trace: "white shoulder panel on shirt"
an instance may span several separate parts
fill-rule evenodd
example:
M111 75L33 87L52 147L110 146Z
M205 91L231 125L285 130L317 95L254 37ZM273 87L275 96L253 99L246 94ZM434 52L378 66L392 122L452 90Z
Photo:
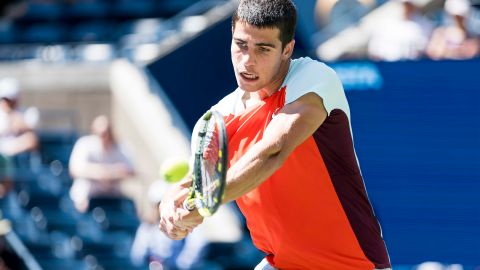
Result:
M236 90L226 96L222 99L216 104L212 106L210 110L214 110L218 111L221 115L226 116L231 115L229 114L234 114L238 105L238 101L242 99L241 98L242 91L239 87ZM191 153L195 153L197 141L197 135L199 131L201 120L201 115L195 125L192 132L191 141ZM193 168L194 159L194 155L192 154L189 162L190 164L190 168Z
M224 116L227 116L231 114L235 114L235 112L237 108L239 100L241 100L241 96L243 92L240 88L237 88L236 90L229 94L218 102L217 104L211 107L211 110L215 110L219 112Z
M342 84L335 72L335 71L323 63L307 57L292 60L289 71L283 83L282 87L286 86L286 104L293 102L302 96L310 92L315 93L323 99L323 102L328 114L335 109L340 109L346 113L349 118L350 116L350 112L348 104Z

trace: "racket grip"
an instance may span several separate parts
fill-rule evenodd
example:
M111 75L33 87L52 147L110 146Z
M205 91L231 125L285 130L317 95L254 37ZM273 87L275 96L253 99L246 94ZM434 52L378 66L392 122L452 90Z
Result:
M183 204L183 208L189 211L193 211L195 209L195 205L194 200L193 198L188 198L184 200Z

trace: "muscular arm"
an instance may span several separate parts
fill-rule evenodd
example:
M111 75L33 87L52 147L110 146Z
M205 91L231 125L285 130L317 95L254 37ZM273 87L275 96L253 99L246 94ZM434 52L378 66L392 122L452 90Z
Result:
M322 100L319 96L313 93L308 93L292 103L286 105L269 124L264 133L263 138L249 149L241 159L230 168L227 174L227 186L225 192L224 203L229 202L245 194L259 186L263 181L274 173L283 163L297 146L304 142L306 139L314 133L327 117L327 113Z
M234 200L257 187L280 167L294 149L314 133L327 117L327 113L322 100L317 94L309 93L290 104L286 105L270 123L264 133L263 138L248 150L243 157L228 170L227 177L227 184L225 192L224 203ZM173 239L182 239L195 227L201 223L203 219L196 210L190 212L182 208L182 204L188 194L188 189L191 185L191 178L187 179L176 185L165 195L159 209L161 217L160 230Z

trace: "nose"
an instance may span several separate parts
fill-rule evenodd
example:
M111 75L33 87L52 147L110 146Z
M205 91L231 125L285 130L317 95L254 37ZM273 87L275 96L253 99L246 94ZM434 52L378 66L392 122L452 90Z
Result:
M249 52L244 52L246 53L242 54L242 64L246 67L250 67L255 65L256 64L256 60L254 55L253 54Z

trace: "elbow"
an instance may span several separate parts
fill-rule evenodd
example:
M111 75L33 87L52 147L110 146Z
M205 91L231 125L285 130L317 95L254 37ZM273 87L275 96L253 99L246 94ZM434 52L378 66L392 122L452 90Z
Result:
M69 172L71 177L74 178L81 178L85 170L82 170L82 166L81 165L76 163L77 162L70 162L69 167Z
M28 144L32 150L37 149L38 149L39 145L39 139L37 135L37 134L32 131L32 132L29 133L28 140Z
M272 162L272 164L275 169L276 170L282 166L288 158L289 155L282 145L283 144L278 143L274 145L273 145L268 153L269 153L268 159L269 158Z
M76 169L72 168L70 168L69 171L71 177L74 178L78 178L78 174Z
M284 153L283 151L280 151L273 155L272 158L274 161L275 170L279 169L285 162L288 158L289 155Z
M263 157L262 159L266 160L270 160L275 170L281 167L288 157L288 152L285 146L284 139L279 139L281 140L271 141L263 141L264 144L263 149L264 149L263 153Z

